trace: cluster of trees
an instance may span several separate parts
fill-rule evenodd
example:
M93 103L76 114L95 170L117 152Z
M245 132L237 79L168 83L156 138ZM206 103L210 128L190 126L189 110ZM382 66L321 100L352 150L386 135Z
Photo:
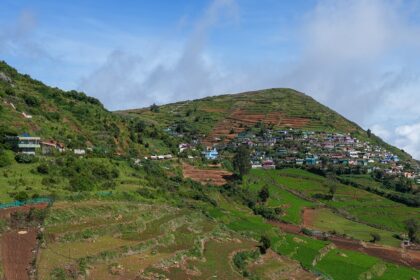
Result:
M43 161L37 166L36 171L41 175L45 176L42 181L43 184L48 186L62 183L62 178L67 178L69 181L68 189L72 191L90 191L108 189L106 190L115 188L115 184L114 180L119 177L120 174L116 164L109 160L101 159L94 159L78 158L71 155L67 155L55 159L51 161Z

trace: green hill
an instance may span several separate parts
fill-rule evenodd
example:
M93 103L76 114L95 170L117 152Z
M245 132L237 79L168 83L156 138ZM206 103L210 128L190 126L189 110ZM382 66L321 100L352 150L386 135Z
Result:
M339 114L306 95L292 89L284 88L275 88L265 90L208 97L201 99L180 102L159 106L157 110L153 111L148 108L119 111L117 113L121 115L138 117L145 120L151 120L164 126L176 128L194 135L199 135L209 143L211 143L211 137L232 136L230 130L234 129L236 133L259 122L279 128L294 128L303 130L345 133L349 133L358 139L379 145L396 154L406 160L412 160L411 156L403 151L384 142L377 136L373 135L368 139L367 132L355 123L348 120Z
M202 157L203 146L215 143L226 143L248 128L257 130L262 127L341 133L348 133L364 141L379 145L407 160L412 159L409 155L385 143L375 136L370 136L358 126L304 94L288 89L272 89L246 93L218 96L140 109L110 112L96 99L75 91L65 91L47 86L0 62L0 279L48 279L349 279L420 279L420 264L408 248L402 255L399 246L408 237L418 242L419 207L415 207L419 193L397 177L390 181L367 174L324 174L321 169L299 166L288 168L277 166L276 170L253 169L242 176L231 175L234 171L232 158L240 152L232 148L221 149L220 158L214 161ZM36 155L24 157L9 147L6 137L23 133L62 142L67 151L44 155L38 151ZM191 143L191 154L179 153L179 143ZM150 155L173 155L161 160L143 159ZM88 149L86 156L75 155L72 149ZM37 202L46 200L51 201L48 206ZM407 220L411 221L411 232L407 227ZM408 193L402 197L401 188ZM5 208L25 204L19 208ZM370 244L374 235L376 244Z

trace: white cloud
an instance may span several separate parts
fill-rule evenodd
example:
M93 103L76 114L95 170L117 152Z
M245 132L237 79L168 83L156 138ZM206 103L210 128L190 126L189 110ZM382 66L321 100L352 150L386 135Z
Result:
M410 151L415 158L420 159L420 122L417 123L409 125L406 125L400 126L395 129L395 132L397 136L396 144L407 151Z
M412 125L420 114L419 98L420 84L420 71L416 53L420 52L420 25L414 21L410 21L410 15L400 2L378 1L374 0L336 1L319 1L315 9L306 15L301 34L300 41L306 47L292 70L281 79L283 83L305 92L366 128L373 127L376 132L393 144L404 144L407 151L414 153L420 148L420 144L405 135L395 135L397 127L403 123Z

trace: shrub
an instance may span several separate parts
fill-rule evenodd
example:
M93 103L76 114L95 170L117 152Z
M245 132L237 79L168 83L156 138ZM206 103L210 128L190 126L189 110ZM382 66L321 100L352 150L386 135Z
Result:
M95 189L95 183L92 179L87 176L80 175L82 176L73 177L70 181L70 189L73 191L91 191Z
M48 174L49 172L49 166L45 163L41 163L37 168L38 173L43 174Z
M28 95L24 97L24 100L27 105L31 107L38 107L40 105L40 101L36 97L29 95Z
M374 243L376 243L376 242L381 240L381 236L377 233L370 233L370 236L373 238L369 241L371 242Z
M11 157L9 155L6 151L2 150L0 150L0 168L3 167L5 167L11 165L12 161Z
M260 248L259 246L261 254L265 254L267 250L271 247L271 243L270 239L266 236L262 236L260 240Z
M18 200L19 201L26 201L29 197L27 193L23 191L21 191L19 192L14 195L14 199Z
M37 158L35 156L26 154L17 154L15 157L16 162L21 163L27 164L36 162L37 160Z

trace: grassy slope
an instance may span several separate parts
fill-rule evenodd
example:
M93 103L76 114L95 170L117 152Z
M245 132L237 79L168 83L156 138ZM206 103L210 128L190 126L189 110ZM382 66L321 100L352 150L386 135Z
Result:
M348 185L338 184L338 188L334 200L324 200L323 203L340 211L344 214L346 214L361 222L392 231L397 232L404 232L404 221L410 218L420 218L420 209L406 206L402 204L394 202L382 197L360 189L354 188ZM317 194L328 194L328 188L325 182L325 178L299 169L285 169L278 171L270 171L274 179L280 184L291 190L296 191L309 198Z
M93 146L103 151L110 153L127 151L130 141L126 123L122 118L106 110L98 100L74 91L66 92L56 88L49 87L38 81L32 79L27 75L20 74L4 62L0 62L0 71L12 79L11 83L0 81L0 107L1 129L7 133L13 133L20 134L26 132L47 139L53 139L64 143L68 146L72 146L76 148L84 148L88 146ZM20 112L32 115L33 119L25 119ZM13 104L17 108L15 109L9 103Z

